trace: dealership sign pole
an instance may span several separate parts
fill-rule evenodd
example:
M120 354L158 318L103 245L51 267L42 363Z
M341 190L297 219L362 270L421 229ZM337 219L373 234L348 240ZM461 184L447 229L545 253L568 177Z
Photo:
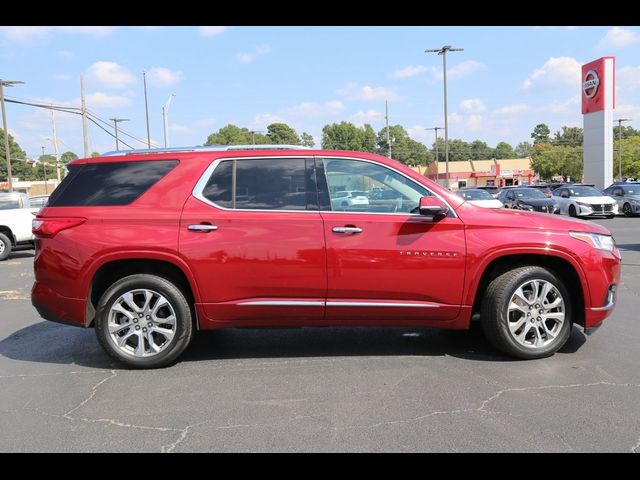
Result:
M582 79L581 88L584 135L583 145L584 149L584 180L588 183L592 183L599 188L607 188L613 181L613 110L615 106L615 57L603 57L582 66Z

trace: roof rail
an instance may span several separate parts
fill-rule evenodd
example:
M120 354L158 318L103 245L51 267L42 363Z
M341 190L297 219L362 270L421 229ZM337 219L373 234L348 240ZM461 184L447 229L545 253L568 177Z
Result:
M151 149L141 149L110 151L100 155L103 157L124 155L141 154L174 153L172 152L211 152L220 151L243 150L281 150L285 149L302 150L308 150L308 147L297 145L276 145L262 144L260 145L222 145L208 146L186 147L157 148Z

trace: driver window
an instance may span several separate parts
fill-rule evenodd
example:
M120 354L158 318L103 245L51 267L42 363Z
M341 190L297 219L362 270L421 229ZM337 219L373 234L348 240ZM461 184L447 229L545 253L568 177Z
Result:
M418 208L420 197L432 195L426 188L384 166L363 161L342 159L324 159L325 171L328 187L332 211L338 211L372 213L418 213Z

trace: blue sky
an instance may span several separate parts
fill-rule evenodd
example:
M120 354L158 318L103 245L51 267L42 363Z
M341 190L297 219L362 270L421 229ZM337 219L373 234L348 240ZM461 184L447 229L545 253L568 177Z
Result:
M5 90L6 96L79 107L79 77L85 75L88 108L104 119L115 117L131 119L120 127L139 138L146 138L142 70L147 72L152 142L163 145L162 107L171 92L175 92L169 115L171 146L201 145L210 133L229 123L261 131L272 121L285 121L298 130L309 132L319 141L324 124L345 120L359 124L370 123L376 131L383 127L384 101L389 99L390 123L403 125L413 138L431 146L433 135L426 127L443 126L442 58L423 50L448 44L465 50L448 55L449 119L450 138L484 139L492 146L503 140L514 145L527 139L537 122L546 122L554 132L563 125L580 126L580 65L607 54L617 57L617 107L614 118L622 116L636 120L630 125L640 126L640 28L632 27L192 27L0 27L0 78L26 81L25 85ZM9 129L29 156L39 156L42 145L52 152L50 111L7 103ZM56 116L61 151L71 150L82 155L81 117L59 112ZM102 152L115 149L114 139L90 123L90 150ZM123 136L126 141L139 148L145 146Z

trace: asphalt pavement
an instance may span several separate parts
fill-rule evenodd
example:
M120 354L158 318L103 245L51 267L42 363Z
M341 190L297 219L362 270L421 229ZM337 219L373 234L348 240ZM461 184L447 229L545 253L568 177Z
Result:
M261 330L230 330L199 334L179 364L161 370L133 371L117 368L99 346L92 331L42 321L30 303L29 294L33 278L33 252L17 252L0 265L0 452L50 451L57 452L189 452L416 451L445 452L640 452L640 218L597 220L612 230L623 254L623 268L617 308L601 329L588 338L575 326L567 346L550 359L517 362L499 354L485 341L479 329L462 332L401 328L313 328Z

